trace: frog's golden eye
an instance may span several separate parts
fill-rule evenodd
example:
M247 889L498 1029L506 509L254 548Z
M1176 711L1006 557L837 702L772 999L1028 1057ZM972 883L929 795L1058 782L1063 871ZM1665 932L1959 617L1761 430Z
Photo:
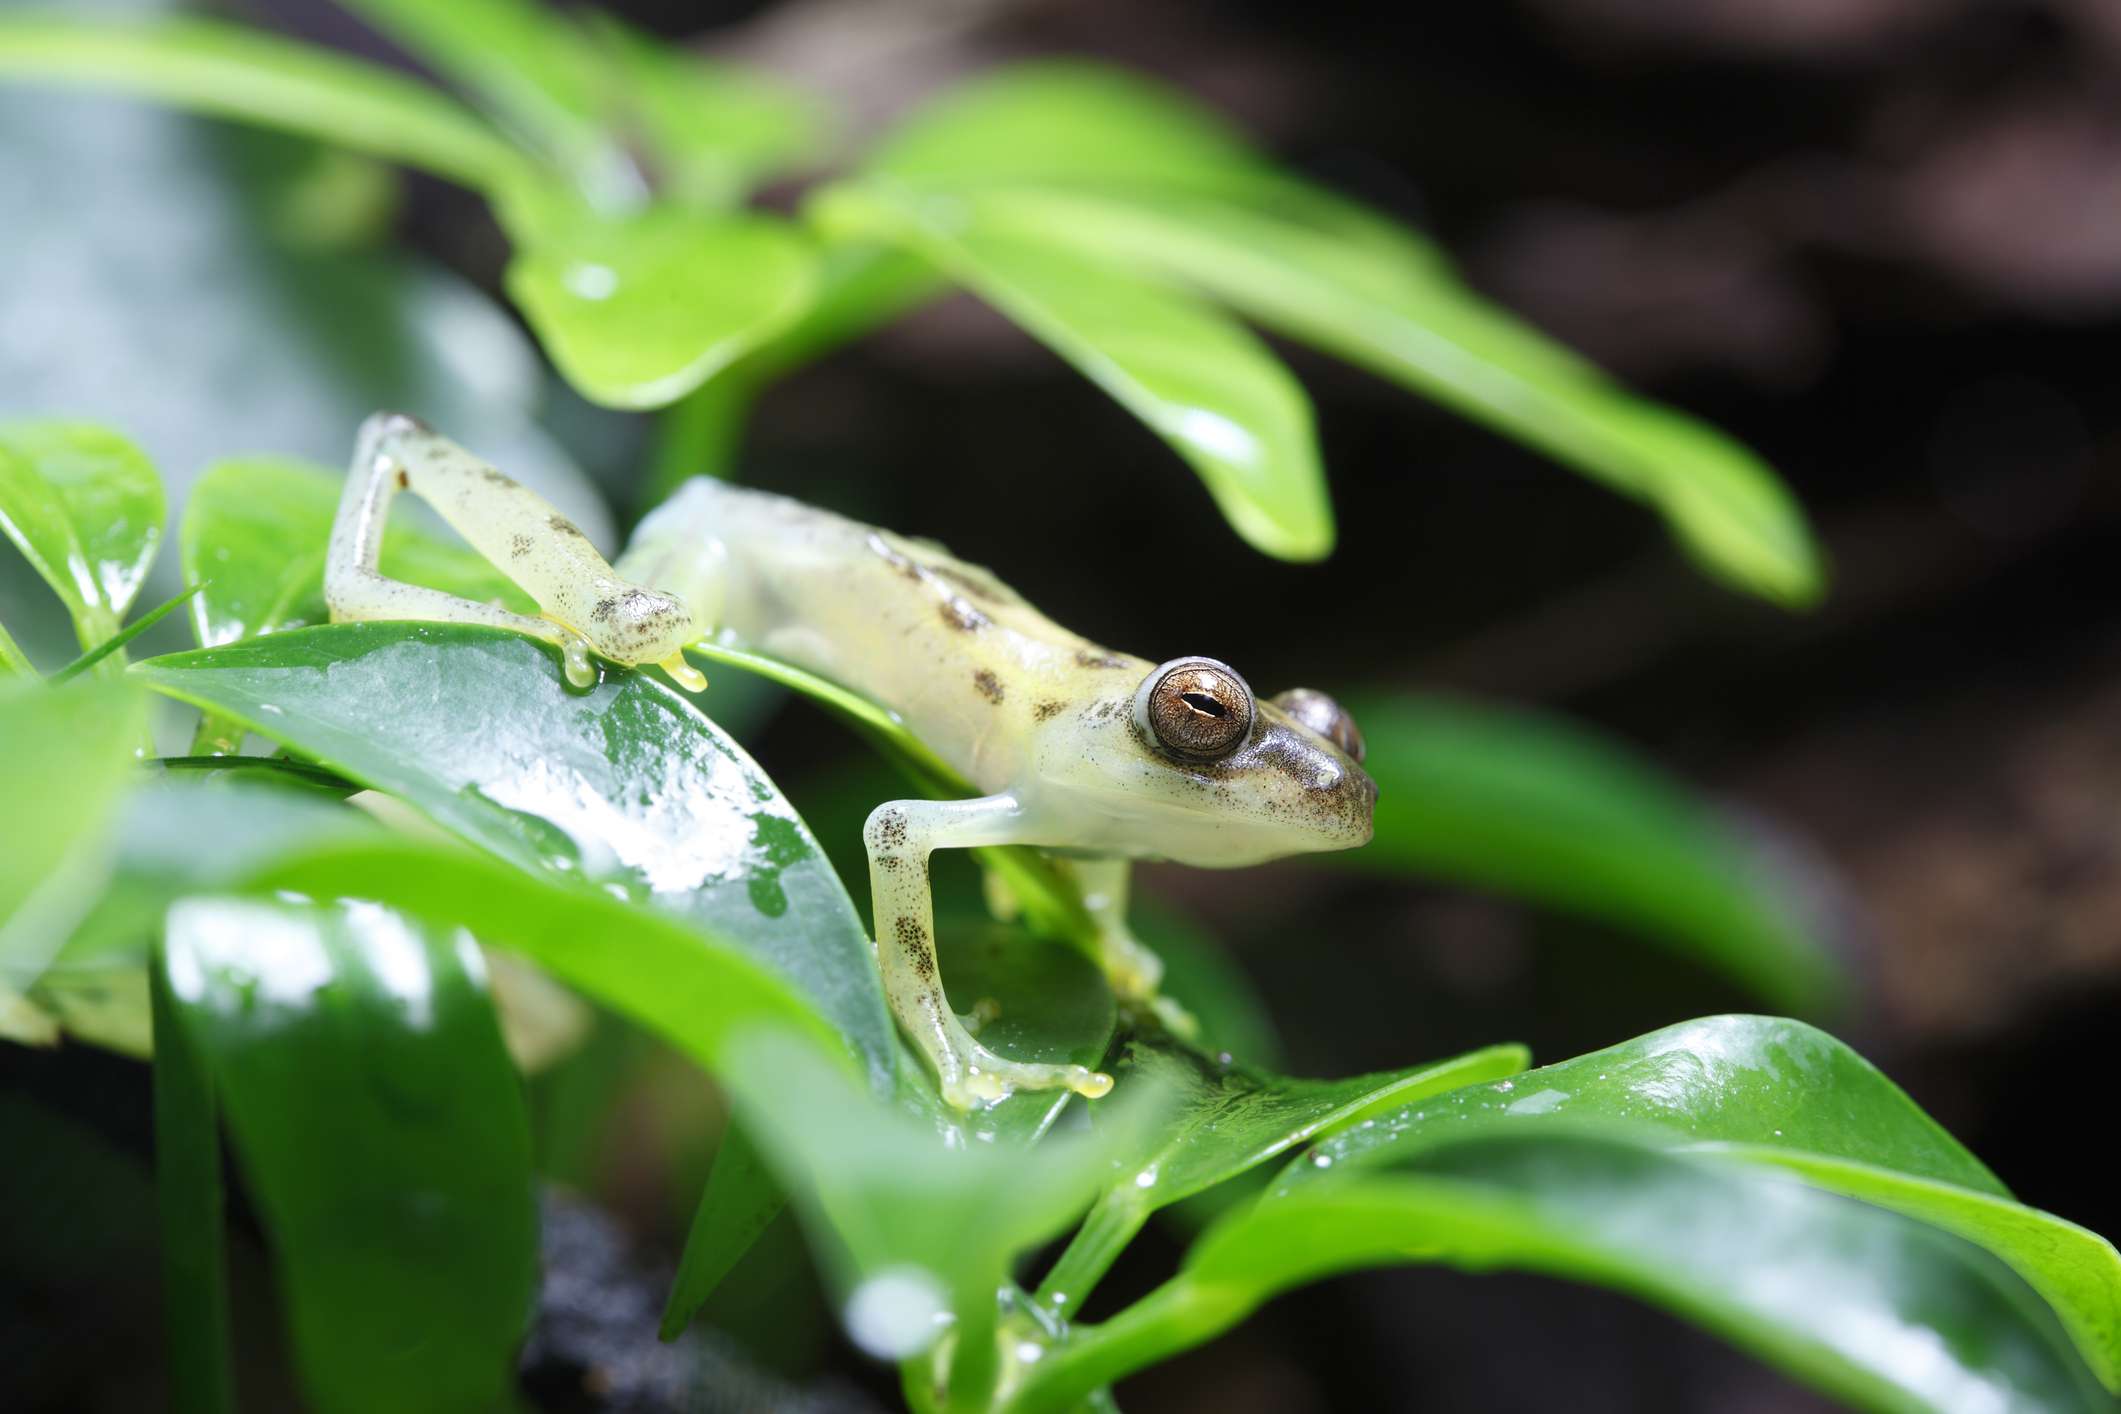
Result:
M1136 718L1169 753L1190 760L1216 760L1231 754L1250 738L1255 712L1253 695L1241 676L1224 663L1204 657L1187 657L1163 663L1145 678L1136 698Z
M1357 764L1363 762L1365 751L1364 740L1351 714L1329 695L1313 689L1293 688L1276 695L1269 701L1297 722L1331 742Z

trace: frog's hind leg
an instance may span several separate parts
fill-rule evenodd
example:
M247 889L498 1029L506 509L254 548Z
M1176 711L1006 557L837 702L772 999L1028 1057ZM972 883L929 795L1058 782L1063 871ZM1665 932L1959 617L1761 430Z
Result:
M1094 1099L1110 1091L1112 1078L1081 1066L1012 1062L976 1042L949 1007L937 967L928 862L932 850L1013 842L1022 813L1016 798L1005 794L964 801L897 801L878 806L865 825L864 840L869 857L879 962L887 998L901 1026L935 1066L944 1100L959 1110L997 1101L1016 1091L1067 1088Z
M382 412L363 423L333 530L325 570L325 596L334 621L407 618L492 626L529 634L561 647L569 681L584 687L595 680L590 649L624 664L658 660L688 688L705 684L678 654L690 624L677 600L621 581L576 527L545 500L414 419ZM378 565L391 503L401 490L420 495L479 552L538 602L544 614L532 617L386 577Z
M1149 1009L1168 1029L1188 1040L1198 1033L1198 1022L1178 1003L1158 993L1165 967L1161 959L1135 936L1127 920L1132 862L1123 858L1069 858L1054 862L1074 876L1096 932L1097 960L1114 992L1121 1000Z

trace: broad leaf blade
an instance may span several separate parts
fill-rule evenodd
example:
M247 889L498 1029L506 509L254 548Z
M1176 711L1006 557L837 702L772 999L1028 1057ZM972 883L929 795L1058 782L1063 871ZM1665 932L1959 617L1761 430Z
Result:
M152 466L136 446L112 431L87 424L24 421L0 424L0 528L65 603L84 649L114 636L145 576L161 540L164 515L163 490Z
M973 222L998 231L1029 234L1194 287L1270 327L1328 350L1447 404L1658 510L1688 553L1710 572L1736 586L1790 605L1809 605L1823 592L1824 567L1800 510L1769 466L1723 434L1675 411L1632 397L1588 363L1473 293L1415 243L1398 250L1346 225L1319 225L1314 205L1279 193L1250 204L1169 194L1026 189L967 195Z
M672 403L780 332L803 313L815 285L815 259L801 233L784 221L768 216L697 212L663 205L623 214L602 214L549 191L504 206L504 219L519 246L505 276L508 290L569 382L592 401L629 410Z
M205 585L191 607L194 629L201 646L211 647L263 633L328 622L322 579L327 544L344 477L288 458L246 458L215 463L199 478L186 505L179 530L179 556L186 581ZM481 602L496 600L519 612L536 614L537 605L473 550L426 533L399 514L387 529L381 567L385 574Z
M21 16L0 21L0 75L46 83L94 84L140 94L205 113L285 130L418 167L462 184L496 190L523 179L528 161L476 117L427 85L375 64L273 36L247 26L193 18L118 25Z
M1788 886L1772 876L1726 825L1676 784L1612 745L1555 719L1433 697L1400 696L1354 704L1370 748L1364 767L1380 785L1373 844L1344 857L1349 867L1415 873L1491 888L1626 926L1731 976L1780 1007L1809 1013L1829 1009L1841 999L1842 973L1790 903Z
M371 622L289 631L235 645L154 659L133 670L154 688L226 715L351 778L402 797L450 830L524 869L579 878L671 912L740 945L794 985L850 1038L880 1084L890 1076L896 1051L865 929L802 821L753 762L687 699L646 672L611 671L586 694L571 693L546 647L497 630Z
M181 901L170 913L166 968L183 1025L212 1068L245 1169L271 1231L309 1397L323 1411L454 1411L497 1407L513 1384L514 1353L527 1321L536 1279L536 1223L522 1095L484 989L483 968L469 935L424 929L375 903L296 904L204 897Z
M2112 1406L2051 1316L2018 1279L1983 1252L1902 1217L1762 1173L1707 1162L1615 1136L1492 1132L1442 1143L1404 1171L1318 1184L1227 1218L1197 1244L1178 1278L1101 1327L1080 1328L1036 1369L1020 1408L1043 1411L1226 1329L1280 1290L1338 1272L1411 1260L1439 1261L1478 1272L1510 1267L1570 1277L1636 1294L1707 1328L1854 1407L1879 1411L2106 1410Z
M1027 235L992 231L964 221L960 199L875 186L835 188L815 208L825 227L906 244L1060 354L1165 439L1199 474L1233 529L1261 550L1289 559L1319 559L1330 551L1334 531L1307 398L1288 370L1254 336L1220 312L1185 293Z

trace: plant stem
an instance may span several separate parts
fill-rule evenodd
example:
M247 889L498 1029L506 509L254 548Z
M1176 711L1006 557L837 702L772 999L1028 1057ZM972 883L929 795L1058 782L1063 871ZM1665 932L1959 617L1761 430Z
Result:
M1078 1402L1121 1378L1197 1344L1243 1319L1257 1303L1224 1287L1204 1285L1182 1272L1104 1324L1077 1326L1067 1341L1050 1352L1009 1405L1009 1414L1037 1414L1074 1408Z
M1108 1191L1098 1201L1039 1287L1034 1298L1039 1309L1061 1319L1072 1319L1087 1297L1145 1223L1147 1212L1125 1192Z
M990 1397L999 1371L997 1285L974 1282L957 1292L953 1304L956 1320L948 1380L948 1410L953 1414L976 1414L990 1407Z
M170 1406L178 1414L232 1414L234 1402L229 1356L228 1298L223 1240L223 1193L216 1108L211 1077L180 1023L159 946L149 966L154 1046L153 1075L154 1138Z

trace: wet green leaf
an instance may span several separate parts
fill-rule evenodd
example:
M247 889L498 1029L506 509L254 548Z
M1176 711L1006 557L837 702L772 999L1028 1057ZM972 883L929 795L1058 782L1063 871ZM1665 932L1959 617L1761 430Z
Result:
M525 158L478 118L435 89L389 69L243 26L210 20L177 18L114 24L17 15L0 21L0 74L16 80L108 86L213 115L278 128L418 167L467 185L496 189L521 178L528 165Z
M1043 1307L1063 1317L1073 1313L1153 1211L1236 1176L1296 1146L1406 1102L1522 1071L1530 1055L1520 1046L1496 1046L1435 1064L1339 1080L1297 1079L1218 1061L1166 1040L1136 1040L1117 1067L1119 1084L1157 1088L1174 1096L1172 1117L1148 1135L1146 1148L1122 1153L1118 1173L1108 1180L1084 1226L1038 1290Z
M1401 696L1353 703L1370 747L1364 767L1380 785L1373 844L1343 857L1350 868L1418 873L1494 889L1620 924L1727 974L1780 1007L1807 1012L1827 1010L1841 999L1841 970L1812 934L1791 899L1792 885L1774 876L1728 825L1671 781L1616 747L1554 718L1432 697Z
M214 1075L244 1169L264 1215L288 1302L296 1351L310 1402L321 1411L458 1411L499 1407L514 1382L514 1358L535 1292L537 1228L523 1097L484 988L483 966L469 934L424 928L374 902L317 903L202 897L181 900L169 913L166 966L181 1021Z
M161 542L164 511L162 488L151 464L135 445L112 431L87 424L19 421L0 423L0 528L65 603L83 648L91 648L116 634Z
M35 810L15 808L0 813L0 987L19 992L34 982L58 951L100 887L108 868L101 836L132 770L131 750L144 716L139 693L125 684L91 680L53 689L33 679L0 680L0 781L12 802L35 802Z
M1197 472L1237 533L1267 553L1293 559L1317 559L1330 551L1334 532L1307 397L1288 370L1247 330L1209 305L1185 293L1033 237L987 230L965 220L963 200L953 194L926 195L873 183L832 187L813 206L821 226L837 234L901 244L917 252L1059 353L1164 438Z
M343 486L343 475L284 458L253 458L217 462L199 478L186 505L179 529L179 556L186 581L206 585L191 606L194 630L201 645L209 647L276 630L328 622L321 581L329 534ZM428 534L401 514L387 528L381 567L385 574L478 601L497 600L519 612L536 614L536 604L468 546Z
M1181 282L1288 336L1312 343L1447 404L1660 511L1686 551L1710 572L1743 589L1792 605L1808 605L1822 594L1825 569L1798 505L1766 463L1704 423L1629 395L1587 362L1473 293L1414 242L1399 250L1359 231L1305 220L1306 209L1275 197L1252 204L1175 194L1026 188L962 195L966 222L980 229L1054 242L1147 274Z
M286 631L246 642L151 660L133 669L150 687L227 716L350 778L401 797L451 831L524 869L582 880L670 912L743 947L791 983L852 1040L880 1084L891 1074L896 1052L866 931L809 832L769 779L692 702L651 673L611 670L586 694L568 690L551 650L508 633L459 626L365 623Z
M787 327L803 312L815 284L815 259L804 236L787 222L770 216L699 212L661 205L623 214L601 214L558 193L544 192L507 203L502 214L518 248L506 274L506 286L560 369L586 398L628 410L655 407L675 401Z
M1574 1060L1517 1075L1507 1084L1465 1089L1378 1117L1374 1127L1344 1133L1318 1147L1322 1167L1294 1166L1284 1184L1292 1189L1353 1166L1402 1163L1436 1145L1492 1129L1510 1132L1591 1123L1654 1127L1720 1163L1792 1173L1813 1186L1887 1207L1963 1237L1999 1257L2053 1306L2094 1370L2110 1385L2121 1384L2121 1258L2106 1239L2061 1219L2017 1204L1990 1172L1884 1076L1843 1043L1801 1022L1735 1015L1688 1022Z
M1102 1326L1077 1328L1034 1369L1018 1410L1052 1410L1108 1381L1225 1331L1280 1290L1339 1272L1407 1261L1439 1262L1477 1272L1502 1268L1536 1271L1613 1287L1670 1309L1856 1408L1886 1411L2109 1410L2112 1406L2051 1315L2017 1277L1977 1248L1893 1213L1844 1200L1767 1172L1672 1152L1650 1142L1557 1129L1477 1130L1444 1138L1388 1175L1368 1169L1334 1181L1315 1182L1224 1219L1197 1244L1177 1277Z

